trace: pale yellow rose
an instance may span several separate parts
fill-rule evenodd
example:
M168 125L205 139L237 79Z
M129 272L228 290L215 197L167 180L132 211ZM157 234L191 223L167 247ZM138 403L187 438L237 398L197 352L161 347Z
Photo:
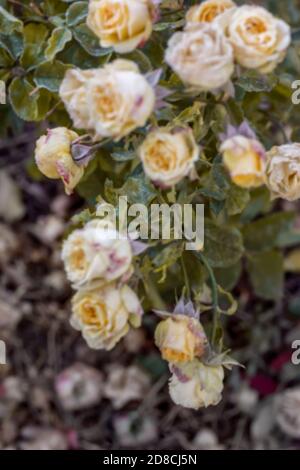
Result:
M227 29L227 35L234 49L235 58L240 65L247 68L259 70L262 73L269 73L273 71L278 64L284 60L287 49L291 41L291 33L289 25L282 20L275 17L263 7L245 5L235 10L232 16Z
M71 149L71 144L79 137L77 133L63 127L57 127L59 128L49 129L46 135L41 136L36 142L35 155L35 161L40 171L47 177L53 179L62 179L67 194L71 194L82 177L84 173L84 169L76 164L72 158Z
M221 401L222 397L224 374L223 366L208 366L195 359L194 361L173 369L173 374L170 380L169 387L170 396L175 403L184 407L198 410L203 407L207 407L212 405L216 405Z
M101 72L101 68L97 69L82 70L78 69L70 69L66 71L65 75L60 87L59 93L68 113L72 120L75 127L79 129L88 129L90 120L88 104L87 103L87 92L86 88L88 81L92 78L96 78Z
M205 0L199 4L192 7L187 11L186 18L187 24L192 23L201 23L199 22L211 23L217 21L222 23L226 16L229 21L234 8L236 8L236 4L231 0Z
M133 62L122 60L118 60L102 68L103 72L101 76L101 80L96 79L92 79L88 84L87 90L88 94L88 104L90 111L90 122L98 138L105 137L113 137L117 140L127 135L138 127L143 127L154 110L155 102L155 94L153 89L142 74L140 74L138 68Z
M225 166L229 172L232 180L236 185L245 188L252 188L261 186L264 182L265 160L264 161L265 151L262 145L256 140L248 138L242 135L237 135L224 141L220 149L223 156L223 161Z
M165 56L165 59L168 64L177 74L185 84L202 91L216 90L223 87L229 82L234 70L234 63L232 46L220 28L213 24L209 23L200 23L189 27L186 31L175 33L169 41Z
M136 328L140 326L143 312L140 302L136 295L128 285L124 285L120 287L113 283L101 288L90 292L80 291L75 295L72 301L72 310L71 325L81 332L88 345L93 349L99 349L112 350L122 337L128 333L130 325Z
M84 228L73 231L63 244L62 255L67 276L75 289L83 289L90 290L115 280L120 279L123 281L128 279L132 273L132 250L129 240L118 233L111 222L97 219L87 223Z
M270 191L273 198L282 198L290 201L294 201L300 198L300 143L293 143L280 146L273 147L267 154L266 179L266 183Z
M145 125L155 107L155 95L154 90L143 75L139 71L138 67L131 61L118 59L104 67L87 71L73 70L67 72L60 88L60 95L76 127L83 128L91 132L95 139L109 137L118 140L128 134L136 128Z
M205 333L202 326L198 320L185 315L173 314L168 318L160 322L157 327L155 333L155 342L158 348L160 349L163 359L171 363L185 363L203 355L207 341Z
M153 5L151 0L90 0L87 20L87 24L92 31L99 37L101 46L105 48L112 46L117 53L129 53L148 40L152 33L153 11Z
M199 159L199 148L196 143L192 130L188 128L176 129L170 131L165 128L160 128L149 133L139 149L138 153L144 166L144 171L151 180L166 186L173 186L193 171L195 162Z

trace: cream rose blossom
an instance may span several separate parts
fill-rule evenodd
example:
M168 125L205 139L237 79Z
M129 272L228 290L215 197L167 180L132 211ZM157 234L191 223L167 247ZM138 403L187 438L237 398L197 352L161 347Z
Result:
M89 110L87 102L87 93L86 86L91 78L95 78L100 75L101 69L91 69L87 70L73 69L69 69L66 73L60 87L59 93L68 113L73 121L74 127L81 129L88 129L90 119L89 114Z
M87 20L87 24L92 31L99 37L101 46L105 48L112 46L117 53L129 53L148 40L152 32L152 27L154 8L151 0L90 0Z
M187 24L194 23L201 23L199 22L211 23L216 21L222 24L226 17L226 24L228 19L230 19L232 13L234 8L236 8L236 4L231 0L207 0L202 2L198 5L195 5L188 10L186 17Z
M186 31L175 33L169 41L165 56L165 60L169 65L178 75L184 83L202 91L216 90L224 86L229 82L234 70L233 51L230 43L219 27L209 23L200 23L192 26Z
M294 201L300 198L300 143L293 143L280 146L273 147L267 154L266 179L266 183L270 191L273 198L277 198L279 197L290 201Z
M196 143L192 130L187 128L177 129L170 131L164 128L160 128L149 133L139 149L139 155L143 163L145 173L154 182L167 186L171 186L176 184L183 178L191 173L194 168L195 163L199 157L199 148Z
M72 310L71 325L81 332L88 345L93 349L100 349L111 350L129 331L130 325L136 328L140 326L143 312L141 305L137 297L130 287L126 285L119 287L113 283L99 289L90 292L80 291L75 295L72 301Z
M245 188L251 188L261 186L264 182L265 160L265 151L262 145L257 140L246 137L242 135L236 135L226 140L225 140L221 146L220 150L223 155L223 161L230 174L232 181L238 186Z
M41 136L36 142L35 157L36 164L41 172L47 177L53 179L62 179L67 194L71 194L82 177L84 173L84 169L76 164L72 158L71 149L71 144L79 137L77 133L63 127L57 127L59 128L49 129L46 135Z
M75 289L83 289L90 290L108 283L117 279L127 280L132 273L132 251L130 243L128 239L120 235L114 228L110 221L100 220L92 220L82 229L78 229L71 233L64 243L62 253L62 258L64 262L67 276Z
M169 383L169 389L172 400L177 404L188 408L197 409L213 405L217 405L220 401L222 397L224 374L223 366L211 366L205 365L197 359L179 367L173 367L173 374Z
M285 58L286 52L291 40L291 34L289 25L282 20L275 17L263 7L245 5L236 9L233 13L227 29L227 34L234 50L235 58L239 64L246 68L257 69L262 73L270 73Z
M99 69L93 69L88 71L72 70L67 72L60 88L60 95L76 127L83 128L93 133L95 139L109 137L118 140L127 135L137 127L144 126L154 109L155 103L155 94L154 90L133 62L119 59Z
M155 343L160 350L163 358L170 363L185 363L203 355L207 341L203 328L199 321L200 320L183 315L173 315L168 318L160 322L157 327L155 333Z

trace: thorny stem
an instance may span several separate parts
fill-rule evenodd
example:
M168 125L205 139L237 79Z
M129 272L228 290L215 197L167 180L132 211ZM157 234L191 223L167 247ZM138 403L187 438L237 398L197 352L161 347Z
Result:
M212 298L213 320L213 325L211 339L213 346L216 340L217 327L219 318L218 299L218 286L212 269L209 263L204 255L200 252L198 252L196 256L199 258L207 270L209 275L210 279L212 294Z

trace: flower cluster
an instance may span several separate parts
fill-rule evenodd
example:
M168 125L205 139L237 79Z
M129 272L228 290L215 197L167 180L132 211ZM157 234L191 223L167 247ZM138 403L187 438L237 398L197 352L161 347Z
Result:
M166 61L170 66L180 77L184 83L201 91L213 91L226 87L234 71L235 63L249 69L255 69L263 73L269 73L283 60L291 40L290 28L285 22L276 18L262 7L248 6L237 7L231 0L207 0L193 7L186 14L186 26L184 31L176 33L170 39L166 53Z
M129 239L115 230L111 222L107 220L95 219L86 224L82 229L75 230L65 241L63 246L62 255L68 279L72 282L74 289L78 290L72 301L73 314L71 320L71 325L76 329L82 332L83 337L91 348L111 350L128 332L130 325L136 328L140 326L143 312L141 305L135 293L126 283L133 273L132 261L133 255Z
M294 201L300 198L300 143L292 143L274 147L267 151L257 139L254 132L250 129L246 122L237 129L230 127L226 135L221 136L222 142L220 149L223 156L223 162L229 173L233 182L238 186L245 188L254 188L265 184L268 188L273 199L280 198L290 201Z
M111 62L102 58L91 68L68 67L60 86L58 94L77 132L61 127L51 129L36 142L35 158L40 171L49 178L62 179L67 194L71 194L84 175L86 167L98 148L103 146L104 150L97 161L102 168L110 166L106 160L108 152L115 159L114 148L125 155L117 159L118 172L113 197L126 191L127 186L119 187L129 166L135 201L142 197L183 204L190 200L196 201L211 194L220 205L225 204L219 189L198 187L208 174L203 168L211 167L214 179L220 179L213 161L219 150L224 165L234 185L226 183L222 186L251 189L265 185L273 198L280 197L290 201L300 198L300 145L294 142L267 150L245 120L239 127L229 125L225 133L218 135L213 116L209 123L202 117L217 105L225 108L234 92L233 82L248 68L262 74L271 73L284 59L291 39L290 27L263 8L252 5L238 6L231 0L206 0L188 9L182 22L184 29L168 35L164 32L166 48L161 55L161 69L143 73L148 64L146 54L141 54L144 62L140 67L127 57L135 58L135 53L120 59L119 54L131 53L150 39L158 13L158 0L90 0L86 26L100 39L100 52L109 47L106 58L114 57ZM134 273L132 243L128 236L117 232L113 223L96 212L96 217L73 231L63 243L62 256L67 276L76 292L72 301L72 326L81 332L90 348L110 350L133 328L140 327L143 312L140 301L128 283ZM172 314L161 312L163 319L156 328L155 341L163 357L169 364L172 375L169 386L171 396L175 403L195 409L215 405L221 400L226 362L210 360L221 355L221 350L214 340L209 343L196 310L191 302L186 305L181 301ZM143 279L147 294L147 277L143 278L142 270L149 274L152 266L150 258L138 267L137 280ZM101 182L109 194L113 166L106 173ZM218 245L218 226L213 223L211 246ZM171 254L161 270L165 274L178 254ZM242 256L243 250L238 234L234 231L233 240ZM143 169L148 187L140 187L137 181ZM213 140L211 156L206 155L206 143ZM159 109L167 96L169 101L167 109ZM219 265L216 255L214 267L227 268L227 263ZM212 126L215 133L202 144ZM152 254L156 261L159 253L154 245ZM223 131L230 118L226 116L222 124ZM217 203L209 209L220 210ZM214 313L222 310L215 304ZM232 265L236 261L231 249Z
M169 314L165 312L156 312L166 318L159 323L155 332L155 343L160 350L163 358L168 362L172 375L169 385L169 389L171 397L175 403L190 408L196 409L218 404L222 396L224 373L222 365L211 365L203 363L203 359L207 354L209 347L208 341L202 325L199 320L199 314L195 309L191 302L185 304L183 300L180 300L173 313Z

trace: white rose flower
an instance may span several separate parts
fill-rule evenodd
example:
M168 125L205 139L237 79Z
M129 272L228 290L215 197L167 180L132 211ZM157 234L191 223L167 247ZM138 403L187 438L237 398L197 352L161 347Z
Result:
M90 119L91 125L94 129L97 137L113 137L118 140L131 132L136 128L145 125L154 108L155 102L155 94L153 89L142 74L140 74L136 65L129 61L121 61L119 60L104 67L101 80L93 79L88 83L88 104L90 111Z
M47 177L51 179L62 179L67 194L71 194L82 177L84 173L84 169L76 164L72 158L71 149L71 144L79 137L77 133L63 127L57 127L59 128L49 129L46 135L41 136L36 142L35 155L35 161L40 171Z
M231 0L205 0L199 4L194 6L189 9L186 15L186 20L188 25L191 23L199 23L201 22L210 23L214 22L219 24L222 26L226 26L230 20L233 10L237 7L235 3Z
M145 173L153 181L161 184L165 186L173 186L186 176L190 174L194 168L195 163L199 157L199 148L196 143L192 130L187 128L177 129L170 131L165 128L160 128L149 133L139 149L139 155L143 163Z
M192 26L187 30L183 32L178 32L173 35L169 41L165 56L165 60L178 75L184 83L202 91L206 91L215 90L224 86L228 83L234 70L233 51L230 43L220 28L210 23L200 23Z
M154 90L133 62L119 59L99 69L86 71L71 70L67 72L60 88L60 95L76 127L87 129L93 133L95 139L100 139L106 137L111 137L118 140L127 135L136 128L145 125L155 106L155 94Z
M191 362L179 367L173 367L173 374L170 380L169 387L170 394L172 399L175 403L184 407L195 409L216 405L220 402L222 395L224 375L224 371L222 366L209 366L205 365L196 359Z
M151 0L90 0L87 20L87 24L92 31L99 37L101 46L105 48L112 46L117 53L126 53L132 51L149 39L152 33L153 11L154 9Z
M269 73L273 71L278 64L284 60L286 52L291 40L291 34L289 25L282 20L276 18L263 7L245 5L239 8L234 11L227 29L227 35L233 47L236 60L241 66L252 69L257 69L262 73Z
M87 102L87 96L86 85L89 80L98 76L102 69L91 69L87 70L73 69L66 70L66 72L60 87L59 93L68 113L72 120L75 127L79 129L89 129L89 110Z
M94 291L80 291L73 297L72 304L72 308L73 314L71 318L71 325L81 332L88 345L93 349L99 349L112 350L122 337L124 337L128 332L131 324L134 328L140 327L143 311L138 298L129 286L125 285L118 287L113 283Z
M270 191L273 198L282 198L290 201L294 201L300 198L300 143L293 143L280 146L273 147L267 154L266 183Z
M75 289L83 289L90 290L120 278L123 281L128 279L132 273L132 249L129 241L125 236L121 236L115 229L111 222L104 220L93 220L86 225L83 229L78 229L71 233L64 243L62 253L62 258L64 262L67 276Z

